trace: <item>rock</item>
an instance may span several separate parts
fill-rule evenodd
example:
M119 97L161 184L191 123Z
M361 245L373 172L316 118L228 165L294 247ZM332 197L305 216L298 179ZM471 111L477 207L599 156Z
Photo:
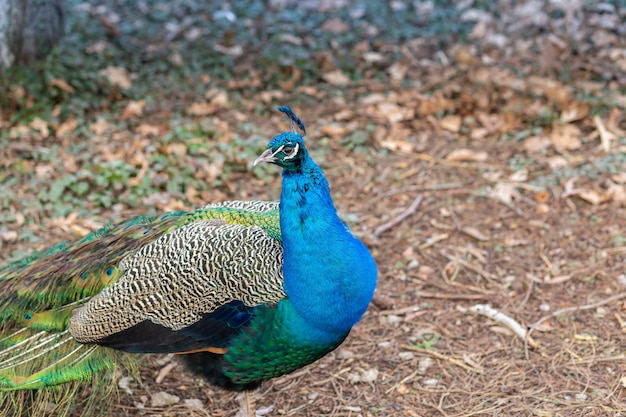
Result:
M193 408L204 409L204 406L201 400L193 398L194 399L185 399L184 402L185 405Z
M167 393L162 391L154 394L151 397L151 407L160 407L169 406L177 403L181 400L178 396Z

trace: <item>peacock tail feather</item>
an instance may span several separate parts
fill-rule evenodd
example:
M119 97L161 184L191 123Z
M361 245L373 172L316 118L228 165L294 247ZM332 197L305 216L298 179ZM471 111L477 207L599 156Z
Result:
M150 259L157 260L163 265L163 257L167 255L171 260L181 253L196 254L189 261L187 268L210 267L221 277L213 283L207 279L196 282L188 275L171 289L179 290L164 301L167 309L159 312L172 328L178 329L196 321L200 310L206 313L216 309L229 297L226 290L232 288L230 299L236 298L237 288L231 278L240 277L240 283L260 271L274 269L255 276L259 285L253 287L246 300L252 303L255 298L276 302L282 295L280 232L278 221L278 204L273 202L226 202L208 205L194 212L169 213L160 217L141 217L115 225L108 225L72 243L65 242L0 268L0 391L44 388L68 382L90 380L93 373L115 367L120 355L115 351L92 344L83 344L76 341L96 341L101 334L117 332L143 320L139 317L132 318L119 314L121 302L137 301L138 291L123 292L133 278L150 268ZM87 304L102 321L90 327L91 333L77 324L75 336L69 332L70 319L74 311ZM236 245L241 239L258 243L265 238L268 247L260 247L275 254L273 259L252 258L257 263L241 262L247 251L260 249ZM142 277L142 284L158 290L156 279L185 269L179 264L168 263L169 268L161 268L152 282ZM220 252L205 252L207 246L216 245L228 251L236 252L230 262L237 269L229 275ZM94 301L95 294L98 300L117 300L105 317L103 304ZM207 292L219 293L220 297L212 300L213 308L204 302ZM111 316L121 318L126 327L110 320ZM205 240L205 247L199 245L201 235L213 237ZM186 306L166 303L176 299L181 300ZM184 316L175 316L176 311L190 313ZM198 299L202 304L194 306L193 299Z

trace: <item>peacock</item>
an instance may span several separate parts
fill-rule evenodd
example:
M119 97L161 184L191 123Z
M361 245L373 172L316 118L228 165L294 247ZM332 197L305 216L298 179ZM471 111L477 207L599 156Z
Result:
M253 164L269 163L283 168L280 201L229 201L211 204L191 212L172 212L156 217L142 216L97 230L74 242L62 242L0 268L0 415L44 415L52 404L67 413L78 385L91 381L92 390L108 390L112 384L100 373L114 369L121 359L133 356L118 351L137 353L179 353L188 358L191 370L202 373L210 382L230 390L249 392L266 380L298 370L336 349L363 315L374 294L378 267L367 248L338 217L323 170L313 161L304 143L305 125L287 106L277 108L289 117L292 129L274 137Z

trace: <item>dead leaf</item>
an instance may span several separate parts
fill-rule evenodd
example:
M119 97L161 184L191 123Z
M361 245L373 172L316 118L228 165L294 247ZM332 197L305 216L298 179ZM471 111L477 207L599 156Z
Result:
M160 128L158 126L146 124L140 124L135 130L136 132L145 137L150 136L158 136L160 132Z
M396 62L387 69L392 82L396 85L404 80L409 68L406 64L400 62Z
M578 197L585 201L594 205L598 205L610 201L613 197L613 193L610 191L601 194L594 190L581 189L579 190L575 190L568 195L573 195Z
M186 145L182 143L171 143L166 146L166 150L168 155L175 155L182 159L184 159L184 157L187 153L187 145Z
M489 196L503 202L504 203L510 205L512 204L514 200L519 200L521 196L517 190L514 184L502 182L498 182L489 192Z
M536 153L541 151L549 147L551 143L550 139L546 137L542 136L531 136L524 140L523 146L525 150L532 153Z
M45 138L49 137L50 134L48 124L42 119L38 117L35 117L31 122L29 125L30 128L37 131Z
M443 117L439 120L439 124L442 129L447 130L454 133L458 133L460 130L462 122L461 116L455 115L451 115Z
M569 123L580 120L584 119L589 113L590 108L588 104L578 102L574 102L564 109L561 114L560 119L563 123Z
M98 72L98 75L102 76L108 79L108 80L112 86L117 86L123 89L129 89L132 85L130 75L128 71L125 68L112 66Z
M610 180L607 192L612 194L613 198L613 200L618 202L624 204L626 203L626 188L624 185L612 183Z
M350 79L340 70L336 70L327 72L322 75L322 78L328 83L332 85L346 85L350 83Z
M462 148L451 151L444 159L448 161L465 162L485 162L488 158L488 153L484 151L476 151L469 149L465 148Z
M420 97L418 109L419 114L425 116L431 115L435 115L442 111L449 111L451 112L455 110L456 104L454 100L444 97L440 91L436 91L433 97Z
M216 112L218 108L214 105L206 102L197 102L191 104L186 110L187 113L194 116L207 116L212 114Z
M395 103L389 102L382 102L377 105L378 111L387 118L389 122L393 124L402 121L409 120L413 119L415 115L413 109L408 107L402 107Z
M60 124L56 130L56 136L59 137L63 137L65 134L73 132L78 126L78 123L74 117L75 116L70 116L70 117Z
M227 92L223 90L217 90L210 98L210 103L218 108L223 108L227 107L229 103L228 96Z
M567 159L562 156L558 155L549 158L547 158L546 163L547 161L548 165L553 171L567 166L569 165Z
M97 135L102 135L106 132L111 130L115 127L113 125L107 122L104 119L100 118L95 122L93 123L89 126L89 130L91 131Z
M611 176L611 179L615 182L619 184L626 184L626 171L619 173Z
M322 133L325 135L336 138L345 136L350 130L347 126L339 124L328 124L330 125L325 125L322 129Z
M415 145L411 142L399 140L380 140L380 145L385 148L395 152L397 151L403 153L409 153L413 152Z
M581 132L579 128L572 124L568 124L554 123L550 138L554 147L560 152L568 150L574 150L580 148L581 144L580 138L581 136Z
M528 79L529 86L535 90L535 91L544 95L550 100L558 104L561 108L565 108L572 103L572 98L569 85L564 85L554 80L545 78L531 76Z
M135 116L139 116L143 114L143 112L145 105L145 100L132 101L131 99L128 103L122 113L122 118L126 120Z
M276 99L280 99L284 97L284 92L279 90L267 90L269 91L265 91L261 92L259 96L261 101L268 104L273 102Z
M349 30L350 26L344 22L340 17L334 17L327 20L320 28L321 30L330 32L334 34L338 34L343 33Z
M51 87L56 87L66 92L71 94L75 92L75 89L64 80L59 78L53 78L48 82L48 86Z

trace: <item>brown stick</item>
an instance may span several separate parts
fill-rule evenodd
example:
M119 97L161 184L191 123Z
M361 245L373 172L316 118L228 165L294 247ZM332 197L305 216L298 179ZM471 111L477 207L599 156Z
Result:
M416 294L419 297L425 298L446 299L472 300L483 300L489 298L487 295L479 294L444 294L432 293L417 291Z
M532 325L529 329L528 332L529 335L540 325L545 321L556 316L567 313L592 309L596 308L601 306L621 299L626 297L626 292L622 292L608 298L592 304L587 304L587 305L571 307L558 310L550 314L543 317Z
M429 354L436 357L436 358L441 359L447 361L464 369L468 371L477 373L482 375L483 370L469 366L457 359L442 354L438 352L433 350L420 348L408 345L400 345L400 348L417 352Z
M419 194L408 208L397 217L382 225L377 228L374 232L374 236L378 237L379 236L386 231L389 230L399 224L407 218L414 214L421 202L423 198L423 194Z

